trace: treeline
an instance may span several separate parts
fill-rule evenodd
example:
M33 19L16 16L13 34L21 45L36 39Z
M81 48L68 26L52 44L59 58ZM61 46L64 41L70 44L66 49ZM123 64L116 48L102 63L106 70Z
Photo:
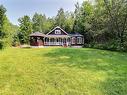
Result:
M6 13L6 10L4 6L2 5L0 5L0 49L4 48L5 47L13 45L12 44L13 38L12 38L14 34L14 32L16 32L18 28L18 27L14 25L11 23L10 22L7 17L5 13Z
M96 1L92 4L88 2L84 2L81 7L78 7L77 5L77 17L75 21L76 21L74 25L75 25L75 31L81 32L84 34L85 40L85 47L89 47L102 49L126 51L127 49L127 1L125 0L94 0Z
M63 8L60 8L58 11L57 15L53 17L49 18L50 17L46 17L46 15L38 14L40 13L35 13L31 19L28 15L26 15L18 19L19 23L19 31L17 32L17 36L19 37L15 37L19 39L19 41L21 44L25 44L29 43L29 35L33 32L39 32L46 33L51 31L54 27L59 26L64 29L64 30L68 32L72 32L73 31L74 19L74 14L70 12L65 12ZM16 41L16 40L15 38L15 42L17 42L18 42L18 40Z
M33 17L31 19L30 17L26 15L18 19L19 23L19 28L17 32L14 32L13 39L13 45L22 44L28 44L29 42L29 34L33 32L37 32L37 31L45 33L49 32L50 30L56 26L60 26L62 28L66 31L71 33L74 32L78 32L84 35L85 42L84 47L88 47L95 48L103 49L114 50L127 51L127 1L125 0L95 0L94 2L84 1L81 6L77 3L75 6L75 11L73 12L65 12L62 8L58 10L58 12L56 16L50 18L43 14L35 13ZM6 36L2 34L5 30L2 28L0 28L0 39L2 39L6 38ZM0 22L2 22L3 18L1 18L1 17L5 17L7 20L7 17L5 15L6 10L4 7L3 10L3 14L0 13L1 16L0 18L1 21ZM5 26L0 23L0 27L7 27L5 24ZM4 42L4 40L0 40L0 46L2 42L3 44ZM11 31L10 29L8 33L6 30L7 36ZM0 12L1 10L2 8L0 8Z

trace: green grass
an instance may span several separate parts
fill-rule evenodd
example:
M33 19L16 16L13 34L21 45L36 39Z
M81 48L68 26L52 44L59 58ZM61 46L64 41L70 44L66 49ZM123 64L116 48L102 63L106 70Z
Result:
M127 95L127 53L121 53L101 50L91 49L80 49L54 48L32 49L25 49L12 48L1 51L0 52L0 95Z

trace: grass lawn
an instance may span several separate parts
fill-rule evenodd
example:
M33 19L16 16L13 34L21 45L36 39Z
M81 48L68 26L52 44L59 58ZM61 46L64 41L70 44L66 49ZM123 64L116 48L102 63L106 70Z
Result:
M9 48L11 49L6 49L2 51L0 51L0 95L127 95L127 53L121 53L101 50L91 49L81 49L53 48L31 49L27 49Z

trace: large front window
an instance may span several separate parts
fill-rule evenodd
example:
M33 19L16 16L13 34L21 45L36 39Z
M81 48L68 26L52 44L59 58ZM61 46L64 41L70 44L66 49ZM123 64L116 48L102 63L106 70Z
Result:
M77 44L82 44L82 37L77 37Z

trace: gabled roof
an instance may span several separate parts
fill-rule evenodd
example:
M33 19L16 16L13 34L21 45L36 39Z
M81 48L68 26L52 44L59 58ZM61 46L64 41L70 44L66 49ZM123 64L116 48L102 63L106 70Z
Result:
M83 35L81 35L81 34L77 32L69 33L65 32L63 29L58 26L53 29L53 30L46 34L44 34L40 32L35 32L29 35L32 36L45 37L50 37L48 38L52 37L50 38L55 37L61 37L59 38L64 37L62 38L66 37L64 38L69 37L83 37ZM68 35L47 35L49 34L55 30L56 29L58 28L66 34Z
M35 32L31 34L29 35L31 36L45 36L45 34L39 32Z
M56 29L58 28L64 32L64 33L68 35L69 34L60 27L58 26L56 27L48 33L45 35L48 35Z

